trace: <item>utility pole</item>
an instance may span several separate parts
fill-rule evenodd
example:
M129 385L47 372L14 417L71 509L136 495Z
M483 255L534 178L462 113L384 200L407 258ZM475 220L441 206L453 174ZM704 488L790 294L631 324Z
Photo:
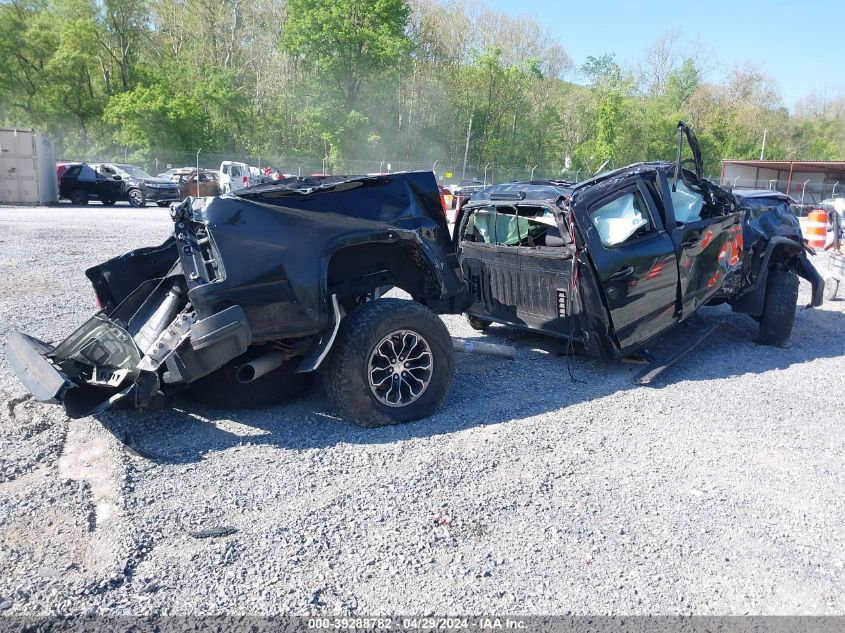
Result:
M762 144L760 156L760 161L764 160L764 155L767 137L767 129L764 129Z
M465 151L464 156L462 172L461 181L465 181L465 176L467 164L468 156L468 152L471 136L472 122L474 114L470 113L466 139Z

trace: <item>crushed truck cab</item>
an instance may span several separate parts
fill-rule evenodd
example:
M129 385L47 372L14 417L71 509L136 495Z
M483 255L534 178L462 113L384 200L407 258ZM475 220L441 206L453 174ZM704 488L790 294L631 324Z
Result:
M679 124L678 161L640 163L578 183L552 181L494 185L476 194L462 210L454 235L462 269L473 299L467 313L471 324L481 331L494 321L571 340L590 352L608 359L629 355L659 334L694 314L701 306L725 303L760 320L760 342L780 346L789 339L795 312L799 275L812 283L812 306L822 304L823 282L809 260L799 224L785 202L760 208L752 199L730 193L703 178L697 140L685 124ZM682 160L683 137L687 140L693 159Z

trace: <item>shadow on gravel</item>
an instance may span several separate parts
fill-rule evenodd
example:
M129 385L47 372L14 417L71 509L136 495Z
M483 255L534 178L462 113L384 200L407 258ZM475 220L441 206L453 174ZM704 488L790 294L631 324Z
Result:
M561 410L584 401L595 400L622 391L678 386L685 381L718 381L746 374L761 374L820 359L845 356L845 313L838 310L807 310L799 307L791 344L788 348L763 347L753 342L758 325L746 316L734 314L722 306L706 310L705 317L721 319L725 324L697 348L664 373L652 387L636 387L631 380L643 367L566 354L566 342L511 328L493 325L485 336L517 347L518 355L515 361L457 353L454 382L443 408L435 415L420 421L378 429L364 429L331 415L319 388L285 405L253 410L214 409L183 400L174 400L170 406L158 412L110 411L98 416L104 426L122 440L126 439L147 458L162 464L201 461L207 454L245 444L267 445L283 449L304 450L344 444L383 444L452 433L478 426L506 422L517 424L522 418ZM682 324L648 349L656 355L671 337L682 336L690 326ZM719 382L713 382L713 398L719 397Z

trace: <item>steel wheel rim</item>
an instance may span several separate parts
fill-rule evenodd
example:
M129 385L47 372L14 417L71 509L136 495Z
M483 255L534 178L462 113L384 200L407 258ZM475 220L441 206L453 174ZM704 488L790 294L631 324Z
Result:
M418 400L429 386L433 372L433 358L430 346L424 337L411 330L397 330L382 338L375 347L369 359L368 368L368 381L372 393L381 404L390 407L402 407L407 406Z

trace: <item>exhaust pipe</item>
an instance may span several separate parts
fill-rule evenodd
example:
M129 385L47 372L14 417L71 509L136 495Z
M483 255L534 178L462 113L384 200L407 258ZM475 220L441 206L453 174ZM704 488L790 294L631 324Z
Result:
M516 349L511 346L478 341L457 337L452 337L453 347L454 351L475 354L493 356L511 359L516 358Z
M173 321L184 305L184 295L178 283L174 281L170 289L135 336L134 339L139 349L145 354L149 354L151 348L159 336Z
M280 367L285 359L284 354L279 351L271 351L241 366L238 370L236 376L239 383L244 384L251 382Z

